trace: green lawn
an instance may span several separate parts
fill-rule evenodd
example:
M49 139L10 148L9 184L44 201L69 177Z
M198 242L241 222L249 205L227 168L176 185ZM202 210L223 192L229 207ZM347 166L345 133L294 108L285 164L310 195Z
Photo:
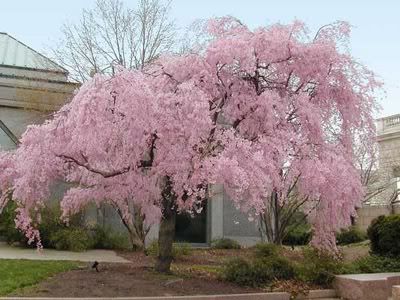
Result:
M78 263L69 261L46 261L24 260L8 260L0 259L0 296L6 295L17 289L33 285L41 281L58 273L70 270L78 267Z

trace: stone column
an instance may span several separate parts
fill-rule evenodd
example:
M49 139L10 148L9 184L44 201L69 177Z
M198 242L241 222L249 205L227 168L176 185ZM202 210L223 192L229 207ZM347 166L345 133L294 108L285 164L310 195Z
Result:
M222 238L224 236L223 227L223 208L224 192L223 185L211 185L209 189L209 204L210 212L209 216L210 228L210 235L209 240L211 241L218 238Z

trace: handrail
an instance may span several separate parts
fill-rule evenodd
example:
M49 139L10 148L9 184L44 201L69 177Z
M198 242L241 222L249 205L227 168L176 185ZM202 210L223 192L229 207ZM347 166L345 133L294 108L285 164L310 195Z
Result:
M13 142L17 147L20 143L19 140L10 129L6 126L2 120L0 120L0 127L5 133Z

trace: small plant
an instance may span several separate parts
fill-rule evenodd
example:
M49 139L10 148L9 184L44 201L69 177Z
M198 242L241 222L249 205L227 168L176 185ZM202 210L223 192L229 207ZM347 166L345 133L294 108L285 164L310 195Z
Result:
M50 241L54 246L58 250L67 250L79 252L87 250L93 246L93 241L87 231L83 229L75 228L68 228L61 230L57 231L50 236Z
M339 245L347 245L349 244L362 242L368 238L366 234L356 227L352 226L346 229L342 229L336 236L338 246Z
M300 224L300 225L289 228L288 232L284 238L282 243L285 245L291 245L289 246L300 245L306 245L310 242L312 235L310 225L306 224Z
M290 261L282 257L271 257L267 258L256 258L250 261L242 258L234 258L224 263L221 273L222 279L244 286L253 286L255 287L269 285L275 280L282 280L293 279L295 275L295 271L294 267L290 262Z
M273 257L278 255L279 249L280 247L274 244L270 243L258 243L255 247L255 256L258 258L264 258Z
M395 257L400 256L400 215L391 215L389 216L380 216L372 221L367 231L368 236L371 242L371 250L374 254L386 256L391 256Z
M346 273L377 273L396 272L400 272L400 261L396 258L373 255L361 258L350 264L347 267Z
M14 201L9 201L3 210L0 216L0 236L3 237L8 244L19 243L24 244L26 240L25 236L20 231L16 229L15 220L16 215L15 208L16 210L16 205Z
M182 257L183 256L187 256L191 254L193 249L192 248L190 244L186 243L174 243L173 245L172 254L174 259L178 259ZM154 240L146 247L145 252L146 254L151 256L156 257L159 255L159 248L158 241Z
M295 269L292 263L286 258L282 256L272 257L261 259L257 259L253 261L253 269L258 267L265 270L269 270L271 276L271 280L276 279L280 280L282 279L287 280L295 278Z
M308 283L314 284L326 287L330 286L333 280L335 275L343 273L344 267L343 263L338 259L330 255L311 248L307 248L303 250L304 260L302 264L298 266L297 272L299 279L300 279Z
M211 247L214 249L239 249L241 248L240 244L236 241L228 238L222 238L214 240L211 243Z
M192 254L193 250L193 249L189 243L176 243L178 244L173 244L173 257L175 258L179 258L183 256L188 256Z
M221 278L227 281L235 283L239 285L246 286L253 286L259 283L263 283L263 277L254 278L254 271L251 266L250 262L242 258L234 258L224 263L221 273Z
M90 231L93 242L93 248L98 249L112 249L125 250L131 248L129 244L127 235L117 232L113 231L111 228L98 225L95 225Z

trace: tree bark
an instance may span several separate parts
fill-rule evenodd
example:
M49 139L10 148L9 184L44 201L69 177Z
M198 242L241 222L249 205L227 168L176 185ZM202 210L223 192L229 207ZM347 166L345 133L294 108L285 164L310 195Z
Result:
M171 263L173 259L173 243L175 236L176 211L174 206L175 202L175 196L173 193L170 180L167 177L165 188L164 186L162 203L163 209L163 217L160 223L159 232L158 244L159 248L159 252L157 260L155 267L156 271L163 273L170 273L170 269Z
M172 260L173 260L173 243L175 235L175 231L176 215L175 211L171 211L171 212L163 216L163 218L160 224L159 233L158 246L159 244L159 253L155 268L157 272L165 273L169 273Z
M263 229L267 243L271 243L281 245L283 240L283 232L281 226L282 209L279 204L278 196L276 192L272 192L269 203L265 211L261 217L261 224L264 228Z

